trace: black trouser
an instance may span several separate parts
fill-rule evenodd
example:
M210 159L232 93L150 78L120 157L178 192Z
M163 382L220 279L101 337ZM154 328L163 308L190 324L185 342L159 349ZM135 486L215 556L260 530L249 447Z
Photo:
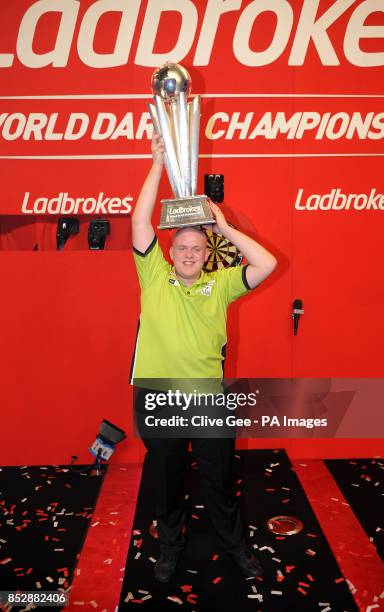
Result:
M152 481L154 486L156 514L160 547L161 552L169 556L177 554L185 546L185 537L183 530L185 519L185 494L184 487L187 464L189 438L154 438L142 437L143 441L148 451ZM198 463L205 494L205 507L218 537L221 548L226 552L235 552L244 547L245 543L239 505L234 488L232 473L235 444L234 438L191 438L192 452ZM136 403L135 410L140 409L140 399Z

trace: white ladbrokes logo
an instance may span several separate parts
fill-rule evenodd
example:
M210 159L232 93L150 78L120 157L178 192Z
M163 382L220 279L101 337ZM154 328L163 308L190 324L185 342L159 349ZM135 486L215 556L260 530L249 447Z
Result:
M347 194L342 192L342 189L336 188L325 194L310 194L306 199L303 197L304 189L299 188L295 204L295 209L300 211L307 210L311 211L316 210L324 211L327 210L384 210L384 193L377 193L375 188L371 189L370 193L361 193Z
M123 198L113 197L105 197L103 192L100 192L97 198L93 197L86 197L76 198L70 197L67 192L60 192L57 197L50 198L44 197L40 197L31 202L30 199L30 192L26 192L24 198L22 205L22 214L56 214L66 215L73 214L129 214L133 208L129 202L134 198L128 196Z

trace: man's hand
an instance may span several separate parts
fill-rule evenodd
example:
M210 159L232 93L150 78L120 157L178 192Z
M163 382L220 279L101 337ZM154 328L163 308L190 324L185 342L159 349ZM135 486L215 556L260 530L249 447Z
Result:
M212 224L202 226L206 229L209 229L215 233L220 234L224 236L229 227L230 227L227 222L224 215L219 207L214 203L210 200L208 200L209 205L216 222Z
M162 137L155 132L154 133L152 139L151 146L151 150L154 164L162 166L164 160L164 156L165 148Z

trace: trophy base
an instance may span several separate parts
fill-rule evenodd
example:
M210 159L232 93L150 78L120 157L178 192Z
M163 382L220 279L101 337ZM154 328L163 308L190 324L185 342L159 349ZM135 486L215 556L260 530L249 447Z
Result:
M198 225L215 224L215 219L212 213L206 195L199 195L197 196L187 196L182 198L172 199L164 199L160 201L162 205L159 229L167 229L194 226Z

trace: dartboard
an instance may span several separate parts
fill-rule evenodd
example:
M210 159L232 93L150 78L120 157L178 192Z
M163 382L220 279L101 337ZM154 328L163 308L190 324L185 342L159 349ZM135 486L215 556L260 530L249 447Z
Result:
M203 269L207 272L211 272L220 269L227 268L239 265L244 258L235 245L234 245L222 235L215 233L206 228L205 232L207 236L207 246L209 251L209 255Z

